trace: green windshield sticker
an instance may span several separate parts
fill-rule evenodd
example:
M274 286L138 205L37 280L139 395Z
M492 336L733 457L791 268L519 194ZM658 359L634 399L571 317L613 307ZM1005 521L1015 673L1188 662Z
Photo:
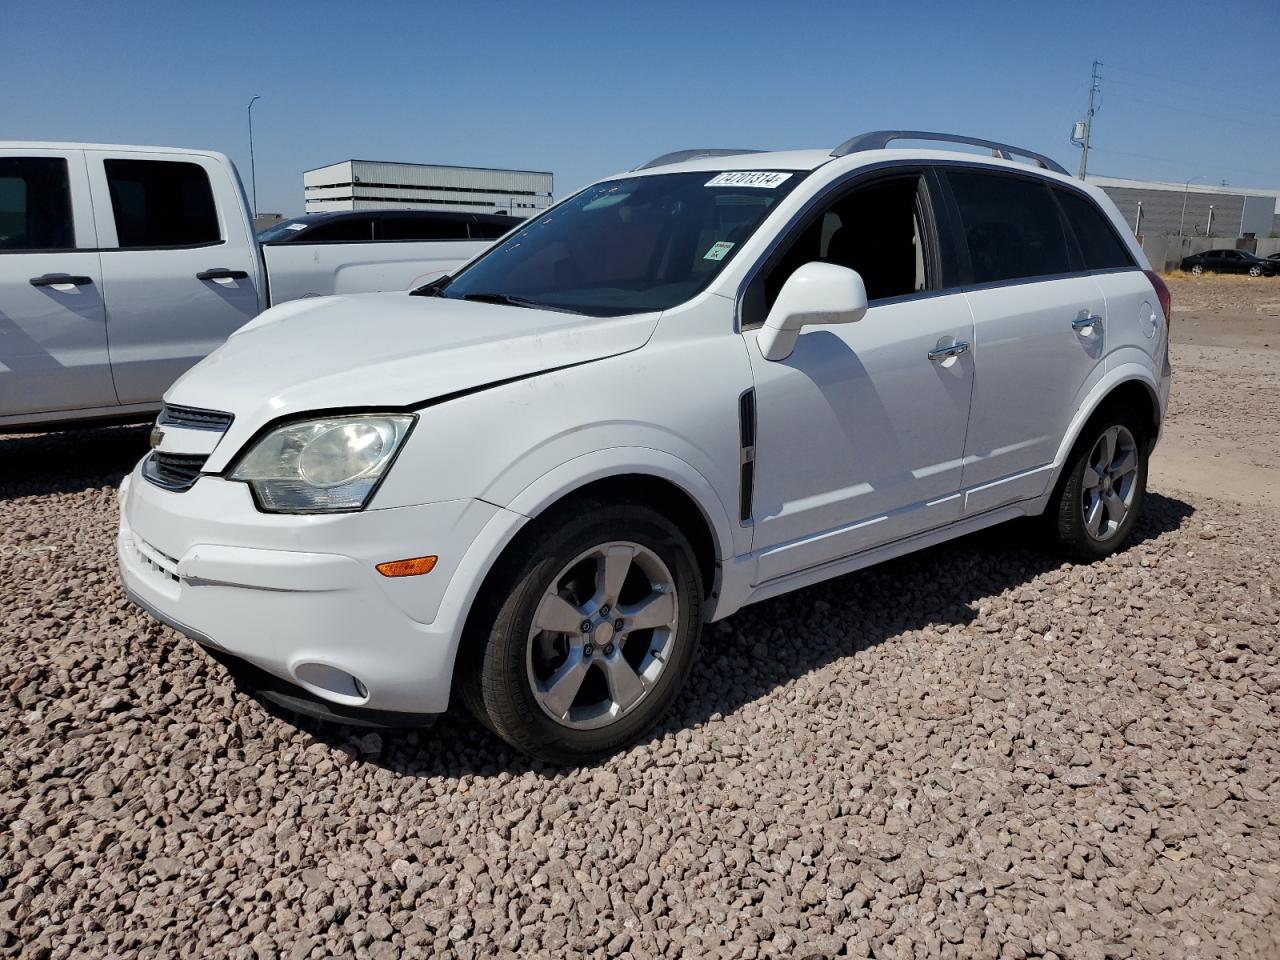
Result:
M703 259L717 261L722 260L729 252L735 244L731 242L721 241L716 241L705 254Z

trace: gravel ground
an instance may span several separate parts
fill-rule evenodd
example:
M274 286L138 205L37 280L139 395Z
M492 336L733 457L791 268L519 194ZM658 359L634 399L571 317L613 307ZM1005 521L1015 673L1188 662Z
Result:
M0 955L42 957L761 957L1275 957L1280 954L1280 734L1278 515L1261 507L1164 490L1151 495L1132 548L1096 566L1067 566L1030 550L1019 527L999 529L751 608L712 628L684 699L651 740L592 768L564 771L524 761L461 715L422 733L378 733L289 719L234 689L217 663L124 603L114 570L114 484L146 446L143 428L0 440L0 617L8 653L0 669Z

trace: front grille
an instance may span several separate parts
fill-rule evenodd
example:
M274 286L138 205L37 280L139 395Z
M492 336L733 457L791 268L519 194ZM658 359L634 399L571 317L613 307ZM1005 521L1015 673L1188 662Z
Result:
M234 419L232 414L218 411L167 404L163 406L157 425L225 432Z
M201 470L208 458L206 454L181 454L152 451L144 462L142 471L145 478L153 484L172 491L186 491L193 485L200 475Z

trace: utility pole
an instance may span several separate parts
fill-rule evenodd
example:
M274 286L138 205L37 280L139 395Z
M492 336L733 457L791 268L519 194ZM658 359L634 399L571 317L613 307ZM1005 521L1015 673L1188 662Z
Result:
M1088 107L1084 123L1083 138L1081 143L1082 151L1079 173L1079 179L1084 180L1086 176L1088 156L1090 145L1092 120L1095 113L1095 96L1100 90L1099 84L1101 77L1098 69L1103 65L1101 61L1093 60L1088 102Z
M254 160L253 135L252 108L255 102L262 98L256 94L249 102L248 107L249 149L250 155L252 194L252 217L256 219L257 213L256 190L256 172Z

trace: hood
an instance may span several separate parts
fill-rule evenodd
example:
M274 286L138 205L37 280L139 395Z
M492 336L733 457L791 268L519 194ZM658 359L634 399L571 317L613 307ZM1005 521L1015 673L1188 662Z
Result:
M235 419L219 448L233 451L266 422L288 415L335 408L413 407L452 393L636 350L648 340L660 315L653 313L615 318L597 318L552 311L395 293L383 293L298 300L265 311L181 377L164 396L169 403L233 413Z

